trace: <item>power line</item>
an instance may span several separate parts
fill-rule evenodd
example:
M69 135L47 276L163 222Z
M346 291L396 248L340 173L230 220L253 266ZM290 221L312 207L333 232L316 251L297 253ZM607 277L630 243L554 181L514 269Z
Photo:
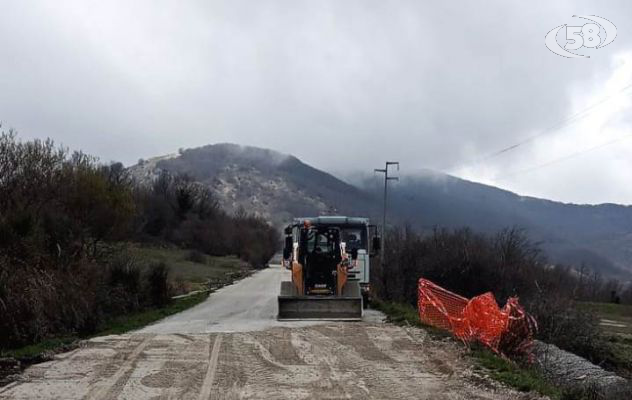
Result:
M544 130L521 141L491 153L483 157L461 164L461 166L481 163L516 149L517 148L532 141L537 138L549 133L560 129L584 118L589 115L592 110L610 100L619 94L624 92L632 87L632 82L619 89L617 92L607 96L599 101L569 116L546 128Z
M574 158L579 156L602 148L616 143L627 139L632 138L632 133L627 135L623 136L590 148L579 151L547 162L539 165L521 170L516 171L494 179L497 180L506 180L509 178L526 173L558 163L570 159Z

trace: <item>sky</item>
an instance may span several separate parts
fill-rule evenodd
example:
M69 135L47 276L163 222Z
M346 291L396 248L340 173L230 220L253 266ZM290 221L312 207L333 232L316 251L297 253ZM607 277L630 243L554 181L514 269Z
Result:
M314 166L332 172L372 171L387 159L401 161L401 173L413 174L424 169L440 171L528 195L575 203L632 203L632 86L632 44L632 1L514 1L504 0L432 2L415 0L279 1L13 1L0 0L0 120L5 128L15 128L23 139L52 137L57 143L98 156L104 162L121 161L129 165L140 159L174 152L178 149L225 142L269 148L293 155ZM576 27L588 22L572 15L596 15L614 22L618 37L605 48L577 50L591 58L564 58L545 48L545 34L564 23ZM518 144L514 149L493 156L497 151ZM566 42L562 31L557 43Z

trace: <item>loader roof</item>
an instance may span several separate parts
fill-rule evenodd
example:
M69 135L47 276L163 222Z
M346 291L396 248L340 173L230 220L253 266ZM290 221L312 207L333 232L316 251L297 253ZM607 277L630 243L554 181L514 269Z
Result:
M307 221L311 222L314 225L335 225L339 226L350 225L369 225L369 219L362 217L331 216L320 216L318 217L306 217L294 218L293 225L300 225Z

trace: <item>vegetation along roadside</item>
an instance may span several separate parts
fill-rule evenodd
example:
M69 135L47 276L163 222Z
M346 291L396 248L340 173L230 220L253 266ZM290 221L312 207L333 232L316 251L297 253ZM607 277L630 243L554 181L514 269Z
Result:
M247 273L248 269L263 267L279 247L276 230L263 220L245 212L230 214L223 211L208 189L184 176L163 173L147 186L135 183L120 163L103 164L91 156L56 146L52 141L19 141L15 132L0 132L0 354L36 359L41 350L67 346L76 339L131 329L192 305L203 295L172 301L174 295L207 287L216 288ZM15 365L5 358L0 364L0 368L13 370Z

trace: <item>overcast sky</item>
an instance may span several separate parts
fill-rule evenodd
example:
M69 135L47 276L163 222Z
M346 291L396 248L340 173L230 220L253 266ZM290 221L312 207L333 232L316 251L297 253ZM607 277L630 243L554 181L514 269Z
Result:
M620 91L632 82L632 1L449 1L234 1L0 1L0 120L26 139L50 137L60 143L99 156L103 161L120 160L129 165L137 160L211 143L230 142L266 147L293 154L314 166L330 171L371 170L387 159L400 160L404 172L430 168L502 187L522 194L580 203L614 202L632 204L632 90ZM568 59L551 53L544 45L545 34L561 24L580 25L587 22L572 15L597 15L611 20L618 28L617 40L600 50L579 49L591 58ZM487 157L498 150L522 142L536 134L536 138L498 157ZM549 128L587 108L587 112L555 129Z

